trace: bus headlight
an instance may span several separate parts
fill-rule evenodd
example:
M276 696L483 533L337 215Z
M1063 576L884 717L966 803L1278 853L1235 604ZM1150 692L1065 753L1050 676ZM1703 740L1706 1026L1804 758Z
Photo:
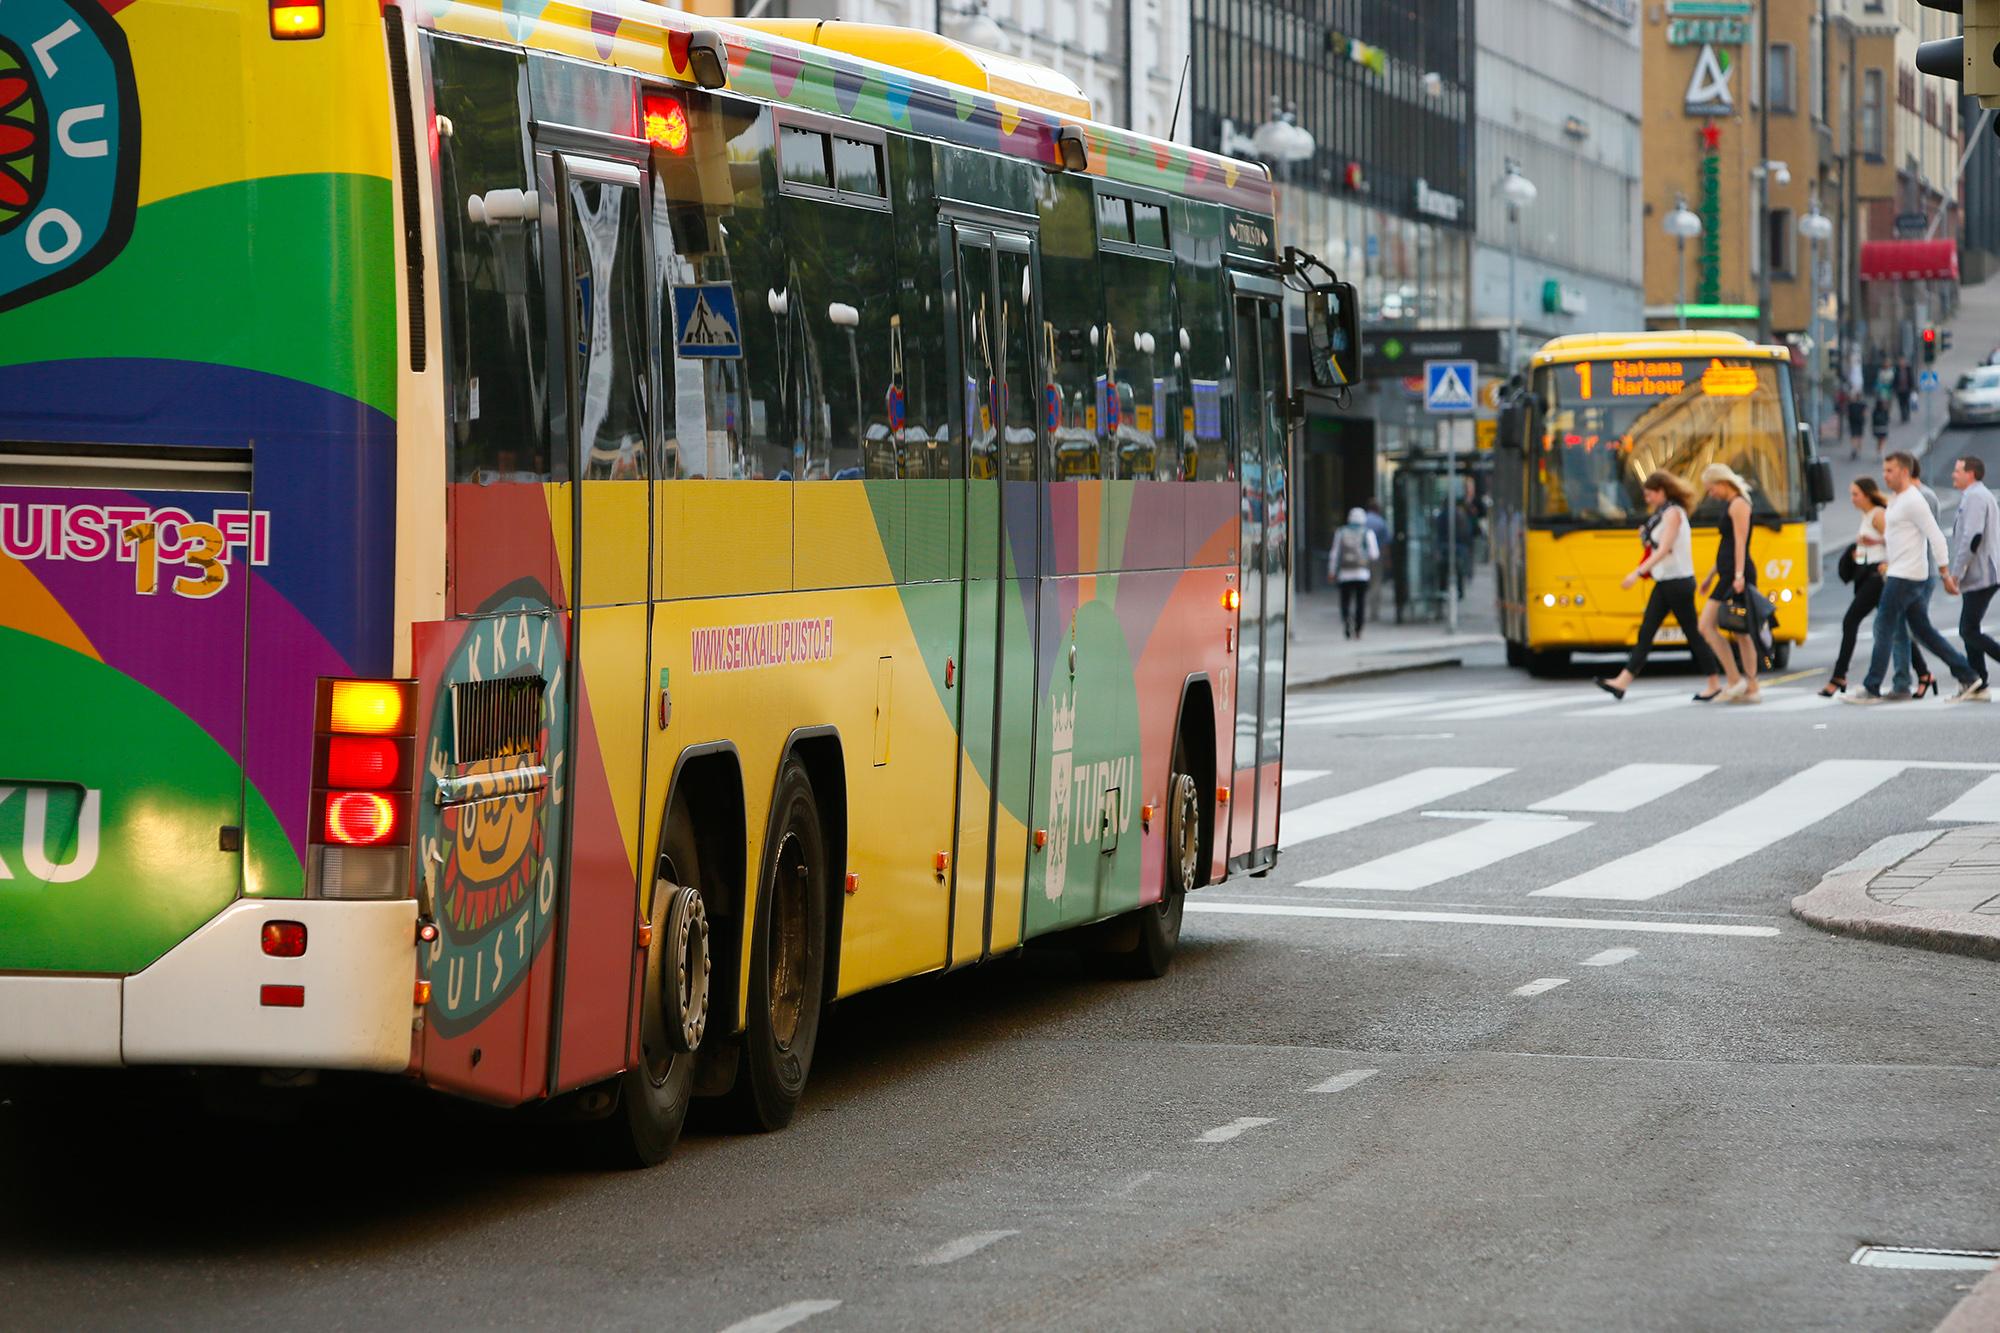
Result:
M1557 604L1557 597L1552 593L1545 593L1542 598L1542 604L1547 608L1554 608Z
M1791 588L1786 588L1779 591L1778 598L1781 603L1788 603L1793 600L1794 594Z

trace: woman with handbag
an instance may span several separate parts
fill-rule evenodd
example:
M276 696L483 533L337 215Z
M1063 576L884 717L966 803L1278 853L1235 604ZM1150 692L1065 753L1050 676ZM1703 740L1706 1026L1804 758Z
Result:
M1640 532L1646 555L1620 582L1628 590L1644 577L1653 581L1636 641L1624 669L1613 678L1598 678L1594 684L1620 701L1644 666L1658 631L1670 613L1678 621L1698 666L1709 673L1706 688L1697 698L1712 697L1718 690L1717 666L1700 631L1696 607L1690 512L1694 497L1691 487L1669 471L1655 470L1642 483L1642 495L1651 512Z
M1701 594L1709 597L1700 614L1701 631L1729 680L1719 692L1695 696L1699 702L1719 698L1728 703L1761 703L1761 693L1757 682L1758 648L1755 628L1745 591L1755 585L1756 570L1751 549L1752 507L1749 498L1750 484L1726 464L1715 462L1704 468L1701 479L1708 496L1726 505L1714 569L1702 585ZM1726 612L1733 627L1731 637L1725 640L1721 625Z
M1861 514L1857 539L1842 556L1840 568L1844 580L1853 584L1853 598L1843 619L1840 649L1829 682L1817 693L1828 698L1846 691L1847 675L1856 645L1859 628L1874 611L1879 602L1883 586L1881 576L1886 550L1884 527L1888 498L1874 478L1863 474L1850 485L1850 501ZM1927 664L1920 661L1913 643L1913 669L1927 673Z

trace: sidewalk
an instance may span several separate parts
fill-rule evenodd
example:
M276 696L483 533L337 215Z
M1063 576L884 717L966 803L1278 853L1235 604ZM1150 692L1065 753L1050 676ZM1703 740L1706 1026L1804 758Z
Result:
M1953 347L1939 354L1935 363L1926 368L1919 357L1914 366L1919 373L1928 368L1938 373L1939 387L1928 394L1920 392L1910 421L1903 423L1893 405L1885 451L1908 451L1921 459L1947 431L1949 391L1963 373L1982 363L2000 342L2000 279L1961 287L1959 309L1948 327L1953 335ZM1873 435L1864 430L1859 461L1852 457L1844 421L1839 419L1830 397L1822 406L1828 415L1816 433L1821 457L1833 462L1837 477L1846 463L1875 465ZM1926 399L1930 418L1926 424Z
M1360 640L1343 637L1337 590L1330 588L1299 595L1294 602L1294 632L1287 664L1287 690L1300 690L1409 671L1460 666L1467 649L1500 645L1492 563L1475 565L1459 610L1459 634L1449 634L1441 622L1414 624L1368 623ZM1381 601L1385 615L1392 614L1393 596L1384 588Z
M1815 889L1792 900L1792 913L1804 922L1828 931L1935 950L2000 958L2000 825L1967 825L1941 832L1925 831L1884 842L1902 842L1900 859L1885 864L1866 855L1828 874Z

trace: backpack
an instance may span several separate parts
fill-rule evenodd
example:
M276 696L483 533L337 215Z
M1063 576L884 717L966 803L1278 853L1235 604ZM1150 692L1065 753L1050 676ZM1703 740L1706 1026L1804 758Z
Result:
M1366 528L1358 529L1343 526L1336 534L1333 551L1332 562L1335 577L1347 573L1368 571L1370 567L1366 549Z

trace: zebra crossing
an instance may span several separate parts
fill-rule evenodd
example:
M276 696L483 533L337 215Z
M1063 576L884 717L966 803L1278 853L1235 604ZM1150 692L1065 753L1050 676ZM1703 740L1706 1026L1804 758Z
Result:
M1620 818L1650 818L1655 803L1719 772L1717 765L1689 763L1627 763L1593 775L1563 774L1567 787L1513 809L1426 808L1459 798L1477 799L1481 789L1524 770L1491 766L1429 766L1327 795L1316 793L1340 784L1333 771L1305 770L1287 776L1288 802L1280 823L1280 847L1288 852L1400 816L1417 815L1438 830L1418 843L1296 882L1298 888L1393 892L1424 890L1585 834L1602 822L1611 828ZM1906 773L1926 770L1964 775L1965 786L1927 818L1929 824L2000 822L2000 764L1908 759L1829 759L1808 764L1774 784L1632 850L1526 891L1529 897L1639 903L1655 901L1838 816Z
M1826 712L1829 716L1860 716L1858 712L1839 708L1840 699L1819 696L1820 677L1808 683L1765 685L1762 703L1749 708L1697 702L1693 696L1702 683L1695 676L1639 685L1622 702L1601 694L1584 681L1504 689L1394 690L1351 695L1335 692L1324 696L1296 697L1287 702L1286 726L1308 730L1393 720L1429 723L1457 723L1533 717L1539 720L1621 721L1700 708L1736 719ZM1924 700L1930 708L1946 707L1942 700Z

